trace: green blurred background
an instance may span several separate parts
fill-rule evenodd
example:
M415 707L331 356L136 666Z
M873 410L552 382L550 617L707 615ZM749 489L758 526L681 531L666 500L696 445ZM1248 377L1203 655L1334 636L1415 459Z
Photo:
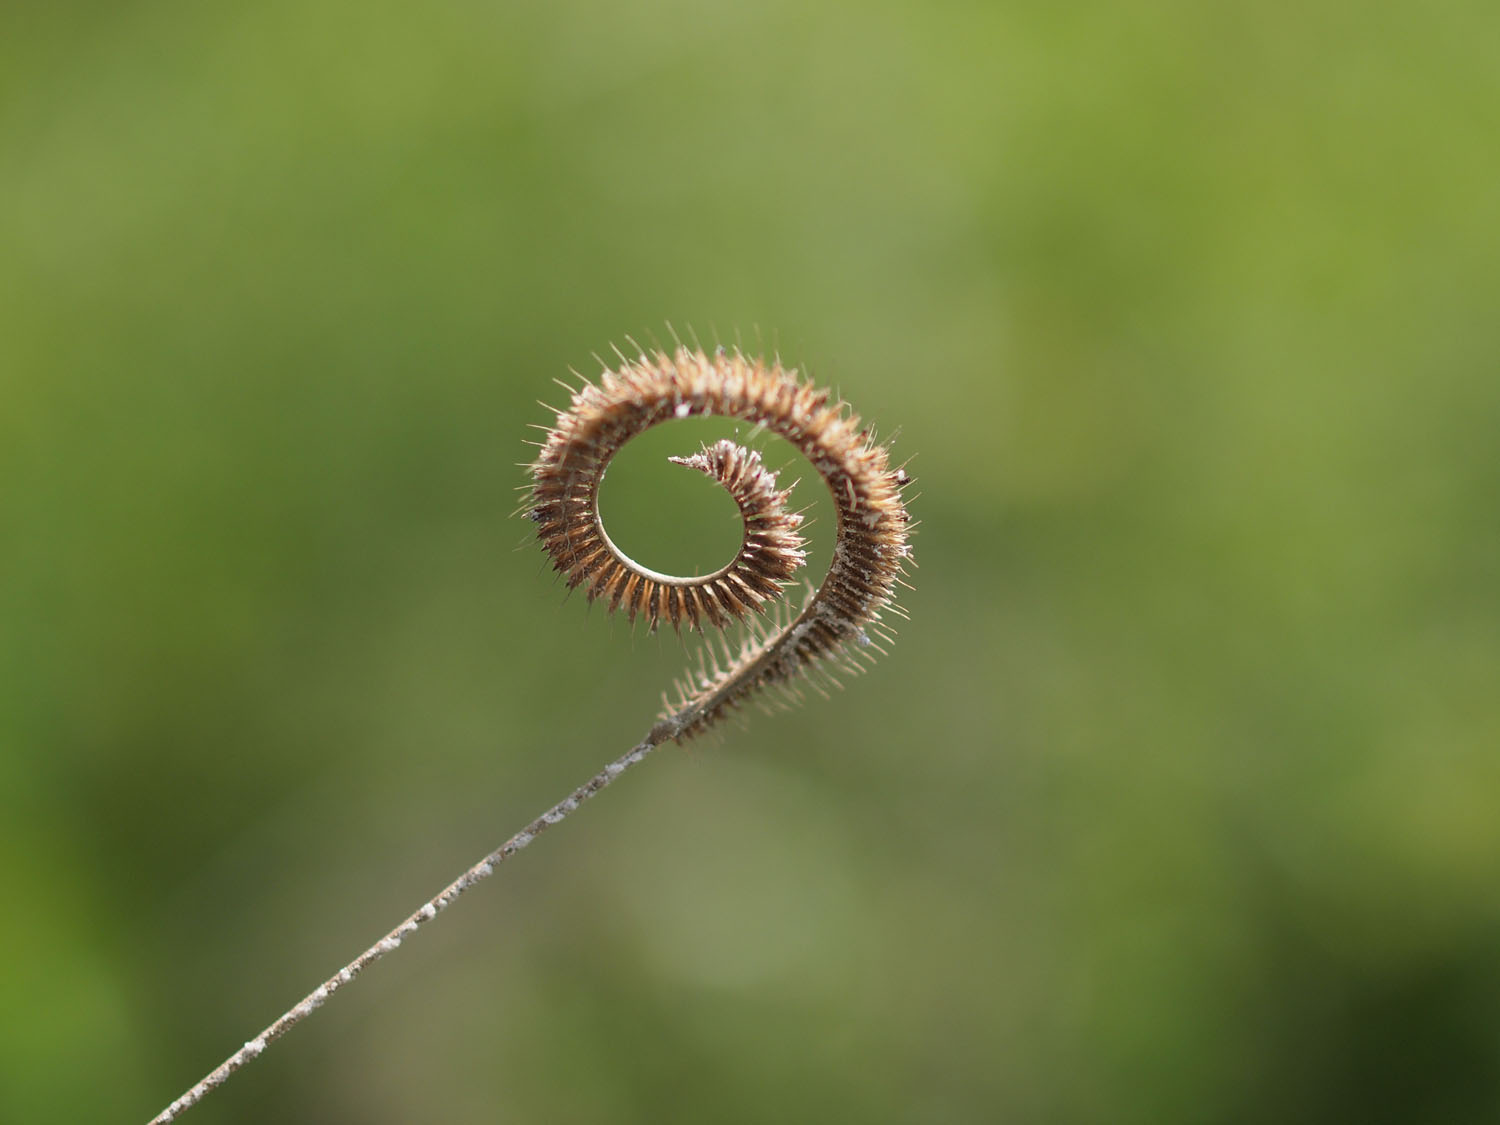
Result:
M513 512L538 399L625 337L669 339L667 325L800 362L915 455L918 570L895 651L840 695L652 759L197 1108L189 1121L925 1122L1490 1121L1500 1119L1500 77L1493 3L601 3L21 3L0 12L0 849L0 1120L143 1121L389 925L642 734L685 651L563 598ZM719 496L661 458L698 440L675 428L610 478L611 528L652 566L718 564L738 536Z

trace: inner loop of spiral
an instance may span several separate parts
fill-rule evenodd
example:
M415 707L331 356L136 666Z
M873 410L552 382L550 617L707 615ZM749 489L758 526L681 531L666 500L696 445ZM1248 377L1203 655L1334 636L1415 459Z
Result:
M801 536L794 531L801 523L801 515L784 512L785 493L775 491L776 475L761 467L759 454L726 439L711 445L705 444L699 453L686 457L668 457L671 463L697 469L724 487L736 504L742 523L741 541L733 557L723 566L712 572L694 576L675 576L646 567L630 557L609 535L601 514L596 513L596 530L606 547L622 565L642 579L662 586L703 587L726 577L742 564L747 553L761 545L752 541L755 526L766 521L768 512L771 519L783 519L789 533L781 546L794 566L805 560ZM771 512L778 505L782 511Z

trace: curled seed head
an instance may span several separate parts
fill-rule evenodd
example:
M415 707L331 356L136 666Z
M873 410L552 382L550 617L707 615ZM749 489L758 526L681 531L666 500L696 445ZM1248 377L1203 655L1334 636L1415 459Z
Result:
M762 614L781 594L804 559L800 522L757 453L724 439L673 462L704 472L728 489L739 509L744 531L740 549L729 563L711 574L675 578L630 560L609 538L599 514L599 487L612 457L636 434L671 419L712 415L743 420L778 434L798 449L826 481L838 515L834 559L821 587L797 617L754 629L737 657L705 660L653 731L653 738L687 738L763 687L784 686L830 657L844 657L844 667L856 666L861 654L889 636L879 621L910 558L908 515L899 492L910 481L903 469L890 468L887 447L877 444L848 407L779 365L733 353L681 348L644 354L576 390L546 436L534 465L528 515L536 523L538 536L567 585L655 628L663 619L676 627L721 629Z

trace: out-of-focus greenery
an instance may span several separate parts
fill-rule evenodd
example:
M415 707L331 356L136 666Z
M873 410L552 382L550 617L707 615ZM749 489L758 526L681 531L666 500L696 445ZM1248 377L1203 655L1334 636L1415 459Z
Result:
M193 1111L207 1121L923 1122L1496 1121L1500 1109L1500 19L1493 3L601 3L20 3L0 11L0 850L0 1120L142 1121L444 882L641 735L685 651L562 598L513 512L538 399L624 336L670 339L666 323L805 363L916 457L919 570L895 651L844 692L649 761ZM606 496L619 537L653 565L721 562L734 522L689 473L645 465L697 438L675 432Z

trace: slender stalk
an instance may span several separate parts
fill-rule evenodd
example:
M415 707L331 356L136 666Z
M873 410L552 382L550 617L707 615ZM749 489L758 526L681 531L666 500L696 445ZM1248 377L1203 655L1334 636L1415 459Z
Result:
M392 951L466 891L493 873L495 866L531 843L537 835L563 820L578 807L648 755L667 735L667 725L659 723L643 741L614 761L458 877L398 925L283 1014L153 1118L149 1125L166 1125L201 1100L297 1024L307 1018L331 996L353 980L360 972Z

